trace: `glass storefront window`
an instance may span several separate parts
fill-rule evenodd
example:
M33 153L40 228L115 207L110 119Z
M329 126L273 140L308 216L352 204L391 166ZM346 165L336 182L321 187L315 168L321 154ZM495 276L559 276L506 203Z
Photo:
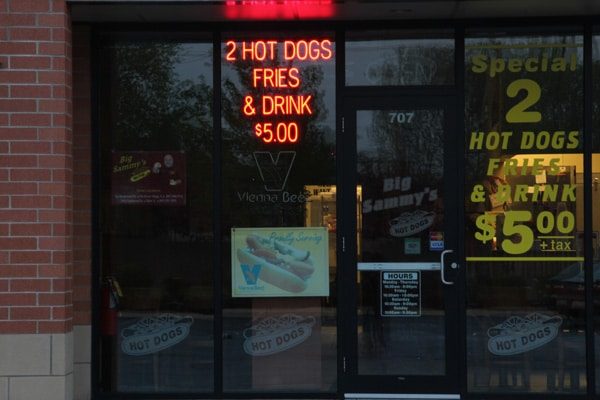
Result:
M592 182L590 182L592 193L592 235L593 257L593 275L594 317L596 382L596 393L600 393L600 323L598 319L598 306L600 303L600 211L598 207L600 203L600 194L599 190L600 180L600 74L600 35L593 36L592 47L593 66L592 70L593 78L593 119L592 142L593 149L592 160Z
M213 246L211 210L213 185L211 168L212 136L212 43L149 41L118 41L103 48L102 57L109 67L104 70L102 95L110 106L101 109L101 162L100 215L101 271L100 348L101 356L100 383L103 390L125 392L204 392L213 390L213 267L212 262Z
M585 308L583 284L583 243L580 239L584 230L583 199L583 37L570 35L540 36L524 36L472 37L465 42L466 152L465 228L467 265L467 298L468 387L471 392L585 393L586 388L585 347Z
M286 391L336 391L336 235L337 229L335 148L335 46L333 33L290 35L271 33L237 35L224 33L222 47L222 106L223 240L223 378L224 391Z
M412 34L390 31L364 31L362 32L348 32L346 38L346 85L353 86L407 86L430 85L452 85L454 81L454 41L452 33L440 33L416 32Z

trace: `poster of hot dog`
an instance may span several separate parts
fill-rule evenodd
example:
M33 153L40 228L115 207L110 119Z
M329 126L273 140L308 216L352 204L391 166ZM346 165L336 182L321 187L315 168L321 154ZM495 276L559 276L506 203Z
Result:
M232 242L231 252L232 266L232 297L296 297L329 296L328 232L325 227L287 227L285 228L231 228Z
M186 205L185 156L184 151L122 151L112 150L111 180L111 205L118 205L180 206Z

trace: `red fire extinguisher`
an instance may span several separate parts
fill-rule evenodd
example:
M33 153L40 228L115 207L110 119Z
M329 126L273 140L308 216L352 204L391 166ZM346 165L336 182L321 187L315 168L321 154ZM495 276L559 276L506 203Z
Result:
M102 286L101 301L101 334L107 336L115 336L117 332L118 305L122 294L119 284L113 277L106 277Z

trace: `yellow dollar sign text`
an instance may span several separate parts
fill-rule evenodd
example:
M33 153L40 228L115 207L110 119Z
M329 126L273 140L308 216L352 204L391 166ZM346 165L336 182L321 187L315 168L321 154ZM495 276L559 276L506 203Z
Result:
M485 244L488 241L492 239L495 235L495 229L494 225L496 220L496 215L487 213L479 216L476 221L476 226L483 232L476 232L474 236L478 240Z

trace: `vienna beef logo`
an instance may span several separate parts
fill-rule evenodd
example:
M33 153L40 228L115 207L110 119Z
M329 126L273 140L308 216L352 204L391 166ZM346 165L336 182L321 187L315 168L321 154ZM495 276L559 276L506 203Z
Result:
M268 151L256 151L253 154L258 174L262 184L260 191L254 192L249 191L241 192L237 192L237 197L239 201L251 203L303 203L307 201L307 196L304 192L294 193L285 190L296 156L296 151L290 151L270 152Z
M265 190L269 192L278 192L283 191L290 173L296 155L296 151L281 151L277 153L276 157L273 157L273 153L265 151L258 151L253 153L260 176L264 184Z

